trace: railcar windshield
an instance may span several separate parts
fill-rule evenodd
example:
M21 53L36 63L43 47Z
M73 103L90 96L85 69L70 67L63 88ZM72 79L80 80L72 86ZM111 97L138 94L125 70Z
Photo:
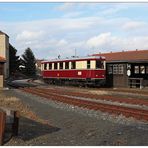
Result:
M96 60L96 69L104 69L104 61Z

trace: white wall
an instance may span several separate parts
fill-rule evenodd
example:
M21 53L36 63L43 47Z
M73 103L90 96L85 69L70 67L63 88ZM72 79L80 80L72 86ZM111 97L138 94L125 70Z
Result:
M4 34L0 34L0 56L4 57L6 60L6 62L4 68L4 77L7 78L9 77L9 37L8 36Z

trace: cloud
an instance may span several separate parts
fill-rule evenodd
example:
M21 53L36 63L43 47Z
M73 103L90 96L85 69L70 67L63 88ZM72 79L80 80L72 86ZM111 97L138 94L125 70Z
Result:
M111 34L110 32L106 32L108 33L103 33L97 36L91 38L87 41L87 45L91 47L96 47L101 46L108 43L108 39L110 38Z
M146 26L146 23L145 22L135 21L128 21L130 22L126 22L122 27L123 29L128 30L132 30L142 28Z
M130 37L121 37L113 35L111 32L105 32L107 33L103 33L97 36L93 37L86 41L86 43L90 48L94 48L97 49L102 52L105 51L112 51L110 50L115 51L127 50L144 49L148 49L148 37L146 36Z
M126 6L128 5L124 6L126 5L115 5L110 8L107 8L102 11L101 14L106 15L111 15L124 10L129 8Z
M82 15L83 13L79 11L80 12L71 12L66 14L61 17L65 18L72 18L77 17Z
M56 6L56 10L63 11L71 10L76 4L77 3L65 3L61 5L57 7Z
M18 54L22 54L27 47L31 48L35 54L37 58L51 58L56 57L60 54L63 57L68 57L74 55L76 48L78 55L85 56L94 52L120 51L124 49L131 50L139 48L140 49L148 49L148 29L142 27L143 23L147 23L146 21L138 24L140 21L127 18L118 17L114 18L109 18L99 17L89 17L59 18L61 19L53 18L41 20L20 22L0 22L0 26L1 30L7 33L10 37L10 41L14 47L18 50ZM135 28L132 26L139 27L137 26L144 28L144 30L138 29L132 29L126 30L129 28ZM131 34L130 30L134 30ZM94 50L91 49L94 48Z
M16 41L23 41L24 40L25 41L37 39L43 35L45 33L42 31L38 31L38 32L25 30L23 31L16 36Z

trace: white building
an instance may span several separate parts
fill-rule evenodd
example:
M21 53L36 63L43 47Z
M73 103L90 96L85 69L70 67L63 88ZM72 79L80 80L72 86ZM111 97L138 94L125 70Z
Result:
M3 32L1 30L0 33L0 57L3 57L6 61L4 65L4 77L5 79L9 77L9 36Z

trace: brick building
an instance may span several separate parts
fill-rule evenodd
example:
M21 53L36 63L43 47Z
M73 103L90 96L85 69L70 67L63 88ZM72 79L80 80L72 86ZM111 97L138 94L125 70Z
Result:
M136 50L134 51L127 51L117 52L103 53L95 54L95 56L105 56L106 58L106 64L107 72L106 70L107 78L107 86L112 87L140 87L140 88L144 87L148 87L148 50Z

